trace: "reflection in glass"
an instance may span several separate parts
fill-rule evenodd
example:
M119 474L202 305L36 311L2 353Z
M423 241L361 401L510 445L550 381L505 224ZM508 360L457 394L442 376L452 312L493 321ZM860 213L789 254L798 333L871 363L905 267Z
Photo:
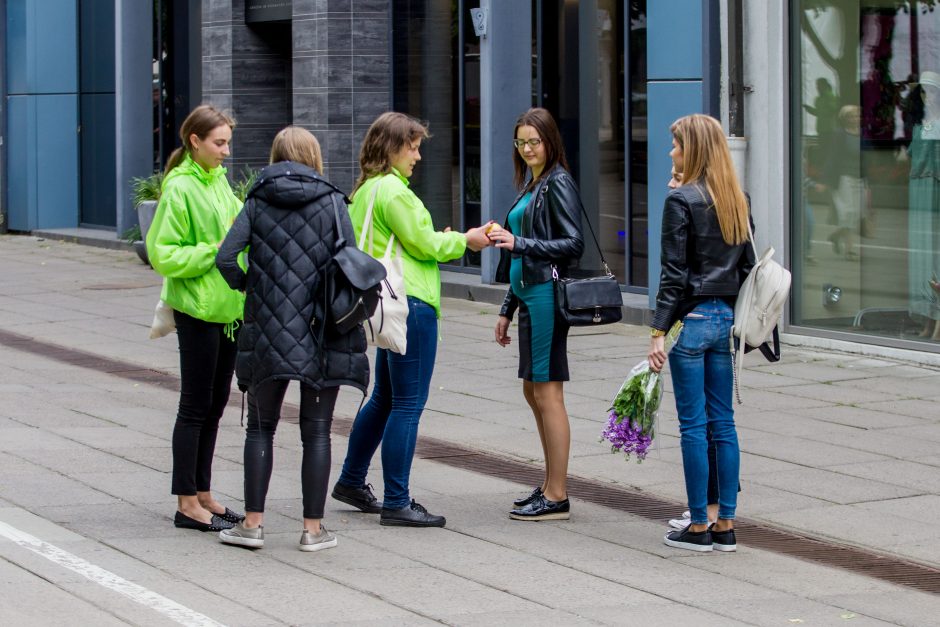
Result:
M597 7L598 13L597 34L598 38L597 81L598 129L598 195L599 215L592 219L602 251L611 271L617 276L619 282L626 283L625 273L625 191L624 187L625 167L624 93L623 14L623 2L615 0L598 0Z
M940 339L940 145L940 21L940 12L931 11L925 2L802 0L792 3L794 30L793 95L793 204L791 213L794 270L793 321L798 325L905 340Z
M648 287L648 160L646 35L647 31L646 14L647 0L629 0L629 66L628 87L629 91L630 149L629 176L630 184L628 210L628 234L629 238L628 265L628 285L639 287Z
M940 127L940 74L930 70L921 72L919 83L912 90L911 101L915 110L913 114L914 122L909 150L910 169L909 176L909 286L911 314L925 321L920 336L940 340L940 300L940 262L940 216L937 212L940 207Z

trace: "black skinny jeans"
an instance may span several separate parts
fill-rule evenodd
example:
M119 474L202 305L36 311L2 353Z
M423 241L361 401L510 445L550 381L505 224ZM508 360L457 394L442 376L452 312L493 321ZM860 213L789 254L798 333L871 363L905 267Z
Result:
M333 413L338 394L338 387L331 387L318 390L302 384L299 419L303 450L301 476L303 497L303 518L322 519L329 480L331 460L331 447L330 432ZM245 491L245 508L247 512L263 513L273 466L273 440L279 419L282 404L288 384L288 380L271 380L256 386L248 393L248 420L244 453Z
M238 343L226 337L223 324L206 322L177 311L174 314L179 345L181 378L181 390L178 413L172 439L173 461L172 494L190 496L210 490L212 464L219 422L229 398Z

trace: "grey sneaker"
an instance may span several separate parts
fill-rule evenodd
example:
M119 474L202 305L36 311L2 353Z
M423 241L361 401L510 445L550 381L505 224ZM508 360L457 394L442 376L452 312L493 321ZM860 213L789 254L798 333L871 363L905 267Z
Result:
M336 536L330 532L321 524L320 533L314 534L305 529L303 531L299 543L299 550L307 552L311 552L336 547L338 543Z
M243 526L243 523L239 523L232 528L223 530L219 532L219 539L222 543L247 547L252 548L262 548L264 544L264 534L262 525L256 528L247 528Z

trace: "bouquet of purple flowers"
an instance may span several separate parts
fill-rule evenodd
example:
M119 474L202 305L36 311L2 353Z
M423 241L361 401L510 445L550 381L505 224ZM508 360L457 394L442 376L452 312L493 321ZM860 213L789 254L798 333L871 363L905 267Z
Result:
M655 437L659 407L663 393L662 373L656 373L650 370L648 361L644 360L633 367L614 398L606 425L601 435L601 441L610 442L612 453L622 452L628 460L633 453L639 463L644 459ZM666 336L666 351L674 344L681 331L682 325L681 321L675 323Z

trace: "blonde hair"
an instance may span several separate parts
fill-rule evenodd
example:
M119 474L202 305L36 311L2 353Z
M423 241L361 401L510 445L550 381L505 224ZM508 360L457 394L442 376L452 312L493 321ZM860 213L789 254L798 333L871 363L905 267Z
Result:
M426 123L406 114L395 112L385 112L374 121L368 130L362 144L359 157L360 173L351 195L368 179L379 174L388 174L391 170L391 157L406 145L417 140L431 137Z
M270 163L275 163L281 161L291 161L307 165L321 174L323 173L323 165L320 144L314 135L305 129L297 126L288 126L277 133L272 144L270 156Z
M193 109L183 122L180 128L179 135L183 146L175 149L171 154L167 162L164 173L168 173L182 162L186 154L192 154L193 148L189 138L194 134L201 140L205 140L214 129L224 125L234 129L236 124L233 118L220 110L210 105L201 105Z
M683 153L682 184L703 184L715 209L724 241L731 246L741 244L749 239L749 212L747 200L738 179L721 125L715 118L701 114L694 114L677 119L669 129Z

